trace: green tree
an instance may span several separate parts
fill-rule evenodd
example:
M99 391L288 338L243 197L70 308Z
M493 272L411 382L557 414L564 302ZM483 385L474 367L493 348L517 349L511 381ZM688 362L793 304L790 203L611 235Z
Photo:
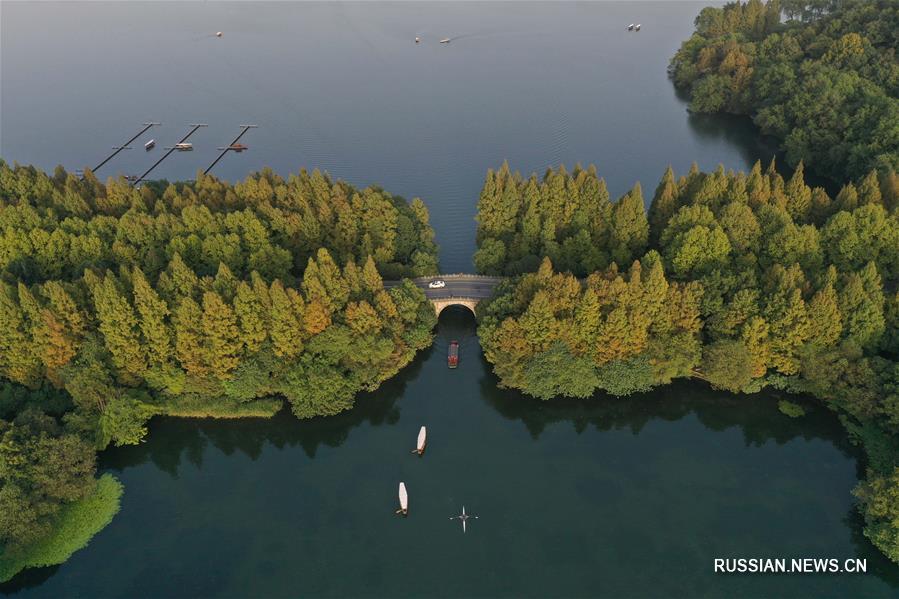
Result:
M289 358L294 358L299 355L303 348L302 342L304 338L303 325L304 316L303 312L297 309L301 305L291 300L280 281L274 281L270 287L271 309L269 320L270 324L270 334L275 354L280 357Z
M146 349L149 363L158 367L169 363L172 356L172 344L171 333L168 323L169 310L167 305L150 285L141 270L135 267L132 274L134 304L140 318L139 326L143 339L143 344Z
M190 296L181 298L175 313L175 340L176 355L181 365L189 374L200 377L206 375L208 371L207 365L204 360L203 343L203 312L197 303Z
M815 293L808 305L809 329L809 342L824 347L832 346L838 341L842 332L842 315L839 308L837 294L832 285L828 284L823 288Z
M651 237L654 241L659 239L669 220L678 209L678 193L673 170L669 164L656 190L650 207L648 219L650 224Z
M615 203L612 212L612 223L610 239L610 251L612 259L619 264L628 264L635 258L645 251L649 236L649 226L646 214L640 184L636 183L634 188Z
M234 311L237 318L240 332L240 338L248 354L258 353L268 337L266 309L253 288L242 280L237 287L234 302Z
M134 309L123 293L119 289L112 273L107 273L102 281L92 287L93 303L100 323L99 328L121 380L127 384L135 384L140 380L146 368L146 363L140 343L138 322Z
M894 561L899 561L899 502L899 467L895 467L890 474L885 475L869 472L867 481L861 484L853 492L859 500L862 512L866 522L865 535L876 546Z
M749 350L743 342L738 340L721 340L708 345L703 349L702 368L705 377L714 387L737 393L747 388L753 377L753 369L751 356Z
M884 303L881 280L873 263L870 263L858 273L850 273L839 295L839 305L841 313L845 315L845 335L862 347L873 347L878 343L885 328L884 311L883 307Z
M242 343L240 339L236 316L232 308L216 292L208 291L203 295L203 312L202 319L204 360L212 374L222 380L230 378L230 374L239 364Z

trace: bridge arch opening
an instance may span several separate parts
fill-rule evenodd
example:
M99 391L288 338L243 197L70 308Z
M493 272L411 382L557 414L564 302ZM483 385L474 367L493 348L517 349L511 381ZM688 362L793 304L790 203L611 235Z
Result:
M470 307L457 304L452 304L444 307L438 315L438 321L436 327L437 337L448 344L452 340L462 341L476 335L477 326L477 322L473 312Z
M440 317L444 310L451 307L464 309L469 311L472 316L476 317L476 307L478 303L478 300L468 299L454 299L436 300L431 300L438 318Z

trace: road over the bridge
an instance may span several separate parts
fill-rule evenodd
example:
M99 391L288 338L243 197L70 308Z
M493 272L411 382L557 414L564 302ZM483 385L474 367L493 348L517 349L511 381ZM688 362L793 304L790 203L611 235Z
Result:
M467 307L473 311L479 301L491 297L495 288L504 278L498 277L492 277L480 275L460 274L443 274L430 277L422 277L411 280L424 291L426 296L434 305L438 314L446 307L450 305L461 305ZM438 280L444 281L446 286L439 288L430 288L429 283ZM399 285L401 281L384 281L385 287L389 288Z

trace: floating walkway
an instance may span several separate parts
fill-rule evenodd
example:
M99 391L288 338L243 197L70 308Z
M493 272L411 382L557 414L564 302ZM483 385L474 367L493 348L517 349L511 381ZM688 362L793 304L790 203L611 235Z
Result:
M256 125L239 125L243 128L241 132L226 148L218 148L222 150L221 153L204 172L203 175L208 174L215 165L230 151L244 151L245 147L237 148L235 147L241 138L249 129L259 127Z
M193 135L199 128L208 126L205 124L191 124L192 129L178 142L173 147L169 148L167 152L163 154L161 158L155 163L145 172L134 180L131 184L132 188L143 180L160 164L173 152L178 148L179 144L185 143L187 139Z
M160 123L154 122L147 122L143 123L144 127L135 135L121 146L113 147L115 151L106 158L95 167L92 170L94 173L113 158L121 151L124 149L130 149L128 146L152 127L156 125L160 125Z

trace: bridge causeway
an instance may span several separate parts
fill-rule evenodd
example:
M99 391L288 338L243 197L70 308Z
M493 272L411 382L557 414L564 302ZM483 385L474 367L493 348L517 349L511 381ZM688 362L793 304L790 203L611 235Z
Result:
M425 295L434 306L436 314L439 316L444 309L452 305L458 305L466 307L474 314L479 302L492 296L495 288L503 279L502 277L458 273L456 274L444 274L427 277L419 277L412 280L415 285L424 291ZM430 282L440 280L446 283L445 287L433 289L429 287ZM401 281L384 281L385 287L389 288L399 285Z

